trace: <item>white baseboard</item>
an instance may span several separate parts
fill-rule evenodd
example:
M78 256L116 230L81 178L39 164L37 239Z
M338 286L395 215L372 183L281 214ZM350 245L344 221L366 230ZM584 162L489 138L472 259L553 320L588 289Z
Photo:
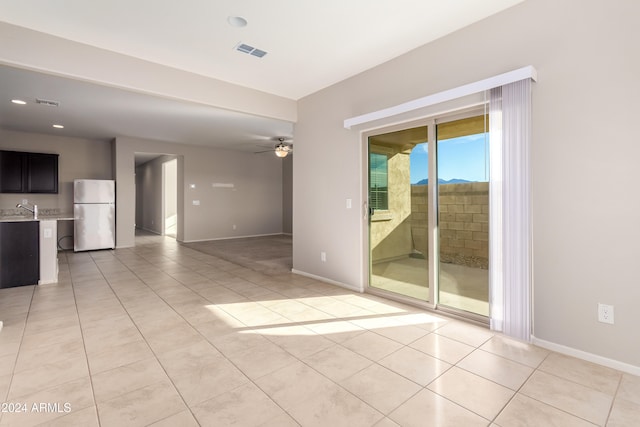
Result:
M360 293L364 292L362 290L354 286L323 277L295 269L291 269L292 273L307 277L334 285L356 292Z
M640 376L640 367L629 364L580 350L544 340L532 336L532 343L540 347L560 353L604 366L637 376Z

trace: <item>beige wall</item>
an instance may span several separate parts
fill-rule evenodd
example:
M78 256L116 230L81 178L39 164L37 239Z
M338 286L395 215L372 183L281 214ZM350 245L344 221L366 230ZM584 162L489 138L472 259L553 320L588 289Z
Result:
M282 183L283 187L283 193L282 197L283 203L283 225L282 229L283 233L292 234L293 189L293 156L290 155L282 159L283 175Z
M117 247L134 246L134 224L141 219L145 225L153 222L157 232L161 232L161 167L156 164L156 170L147 177L145 206L154 206L144 212L144 219L136 217L136 187L134 157L136 152L164 153L178 155L178 215L185 220L178 223L178 240L191 241L283 233L283 161L275 156L258 156L248 153L188 145L120 138L113 142L60 137L37 134L0 130L0 149L60 154L59 163L59 195L37 194L0 194L0 209L14 208L24 198L39 205L39 209L56 209L64 213L73 213L73 179L116 179L117 211L116 231ZM60 235L72 234L72 228L61 223ZM234 184L234 189L213 187L213 183ZM192 200L201 200L201 206L192 206ZM197 185L194 190L187 187L192 183Z
M0 209L15 208L16 204L26 198L31 203L36 203L42 209L57 209L62 213L73 213L73 180L78 179L112 179L111 142L107 141L52 136L40 134L11 131L0 129L0 150L8 150L59 154L58 166L59 190L58 194L0 194Z
M118 187L116 207L117 211L117 247L134 246L134 233L136 204L134 162L135 152L162 153L178 156L178 213L179 217L177 239L181 241L194 241L282 233L282 161L275 156L257 156L253 153L215 149L206 147L118 137L115 142L115 156L116 178ZM198 200L201 205L194 205L193 200Z
M343 129L343 120L529 65L537 67L540 81L533 86L532 198L533 214L534 335L541 340L640 367L640 349L636 339L640 313L636 306L640 300L637 272L637 243L640 239L640 198L632 197L640 151L635 123L640 109L636 101L640 96L640 57L636 51L640 30L635 20L640 14L640 1L566 0L528 0L512 8L299 101L296 129L296 166L294 170L294 269L356 287L364 286L364 232L362 205L365 192L364 152L359 132ZM597 323L596 308L598 302L615 305L615 326ZM346 198L353 198L353 210L345 209ZM327 262L321 262L319 252L327 251Z
M10 131L0 129L0 149L7 150L49 153L59 154L58 166L59 190L58 194L0 194L0 209L12 209L24 199L37 204L41 212L47 209L55 209L58 213L73 214L73 180L78 179L113 179L112 172L111 147L112 143L108 141L53 136L41 134ZM73 248L73 222L59 222L58 237L71 236L62 241L61 245L65 248Z

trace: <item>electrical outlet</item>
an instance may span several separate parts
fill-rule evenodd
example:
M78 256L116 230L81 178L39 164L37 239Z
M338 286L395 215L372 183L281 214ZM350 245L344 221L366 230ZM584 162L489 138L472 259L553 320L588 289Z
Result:
M321 252L320 257L322 262L326 262L327 258L326 256L326 252Z
M610 305L598 303L598 321L603 323L614 324L614 306Z

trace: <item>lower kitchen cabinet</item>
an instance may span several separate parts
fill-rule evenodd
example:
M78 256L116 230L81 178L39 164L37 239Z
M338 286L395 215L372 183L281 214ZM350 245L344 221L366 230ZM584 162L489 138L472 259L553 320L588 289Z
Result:
M4 288L38 284L39 278L39 225L38 221L20 221L16 222L0 222L0 288Z

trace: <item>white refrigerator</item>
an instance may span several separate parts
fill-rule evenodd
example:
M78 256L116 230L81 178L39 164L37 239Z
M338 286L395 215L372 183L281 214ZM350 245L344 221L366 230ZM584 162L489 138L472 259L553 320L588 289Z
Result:
M102 249L115 249L115 180L98 180L76 179L74 183L74 251L84 251Z

